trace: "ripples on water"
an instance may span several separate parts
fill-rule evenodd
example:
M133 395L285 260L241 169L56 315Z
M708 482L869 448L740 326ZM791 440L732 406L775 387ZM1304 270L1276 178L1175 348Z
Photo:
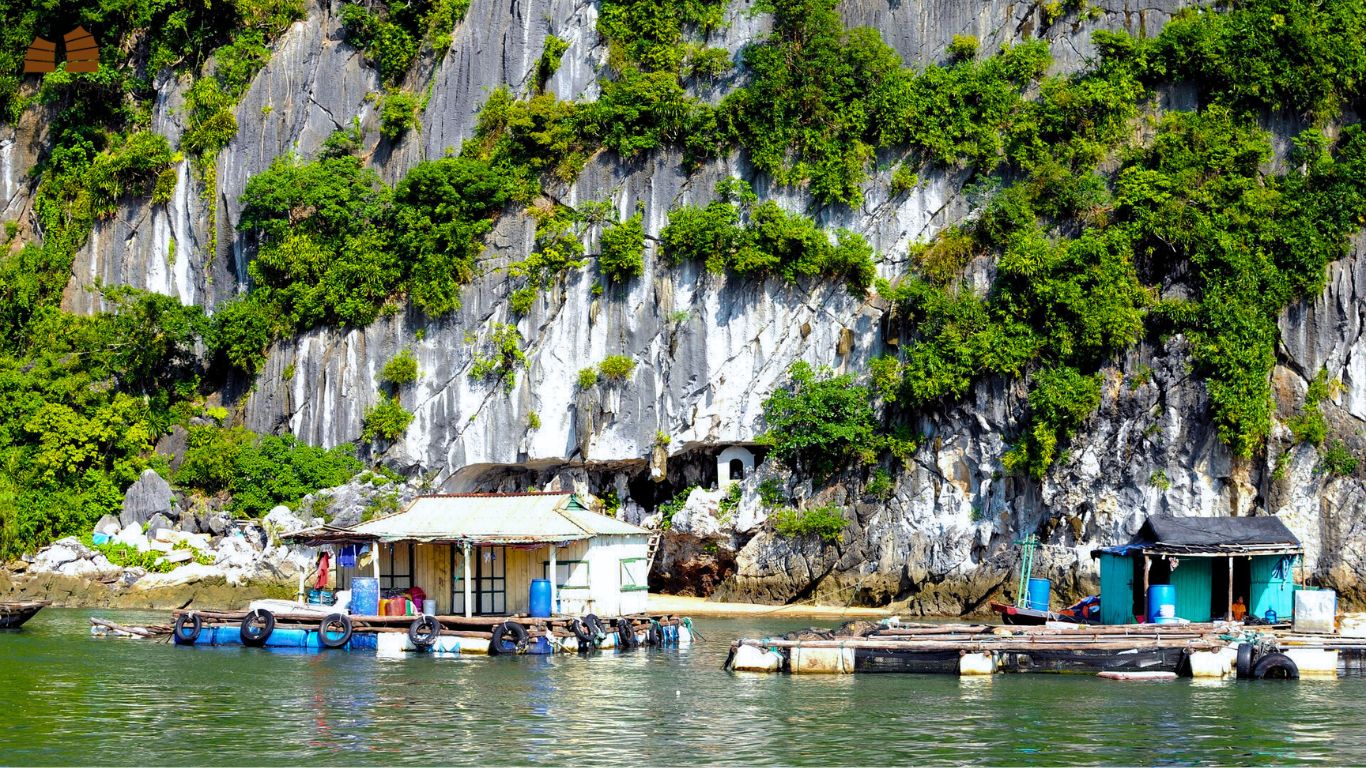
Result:
M89 638L86 611L47 609L19 633L0 633L0 690L6 703L0 735L0 764L270 764L289 763L564 764L568 763L907 764L977 763L1065 765L1082 763L1191 764L1366 763L1366 680L1241 683L1120 683L1079 676L1018 675L960 679L952 676L871 675L808 677L727 674L719 670L731 638L783 632L808 622L701 619L697 624L710 641L682 651L642 651L623 656L378 659L368 653L306 653L227 648L180 648L157 642ZM94 612L125 623L165 621L165 614Z

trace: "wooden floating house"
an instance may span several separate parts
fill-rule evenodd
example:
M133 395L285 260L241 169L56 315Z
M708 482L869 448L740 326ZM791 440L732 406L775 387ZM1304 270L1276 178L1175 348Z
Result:
M337 552L336 588L351 591L349 613L326 606L261 600L251 612L177 612L175 635L178 644L241 644L313 648L372 648L383 655L428 649L440 653L548 653L605 649L629 650L642 645L673 646L691 643L691 621L674 616L653 616L646 614L651 531L592 511L573 493L439 494L420 496L401 511L348 527L321 526L287 534L285 540ZM419 593L419 615L382 615L376 604L380 593ZM360 598L364 586L371 596Z
M438 494L419 496L402 511L343 529L309 529L287 537L304 544L368 544L378 550L368 569L358 566L339 570L337 586L344 589L355 576L373 575L383 592L420 586L436 604L436 613L470 616L529 613L532 580L549 580L550 602L556 614L607 616L640 613L647 609L650 530L591 511L575 494L530 492L526 493Z
M1131 624L1155 614L1149 599L1151 585L1170 585L1175 591L1174 618L1196 623L1235 618L1235 603L1241 600L1249 617L1285 621L1291 617L1294 605L1293 568L1303 551L1299 541L1277 517L1206 518L1151 515L1127 544L1093 550L1092 557L1099 559L1101 624Z

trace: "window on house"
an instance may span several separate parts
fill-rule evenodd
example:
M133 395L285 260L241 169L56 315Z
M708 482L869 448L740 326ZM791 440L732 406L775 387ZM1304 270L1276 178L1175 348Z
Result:
M575 589L587 590L590 586L589 571L589 563L585 561L557 561L554 579L556 590ZM543 561L543 572L549 579L549 561Z
M406 590L411 588L413 584L414 543L378 544L381 568L380 587L382 591L391 589Z
M629 558L620 560L621 582L621 591L643 591L648 590L648 579L647 562L645 558Z

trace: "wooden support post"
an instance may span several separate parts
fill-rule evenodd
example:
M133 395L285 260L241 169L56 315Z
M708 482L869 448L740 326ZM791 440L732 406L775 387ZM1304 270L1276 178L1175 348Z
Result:
M556 614L556 583L557 561L557 544L552 542L549 546L549 580L550 608L552 616Z
M377 583L377 587L381 575L380 568L380 543L377 541L372 544L372 573Z
M463 545L464 592L464 613L465 617L472 617L473 613L473 600L471 578L471 549L470 544L467 540Z
M1234 599L1234 586L1233 582L1234 572L1234 565L1233 556L1228 556L1228 591L1227 608L1225 620L1231 622L1233 618L1232 611L1232 606Z

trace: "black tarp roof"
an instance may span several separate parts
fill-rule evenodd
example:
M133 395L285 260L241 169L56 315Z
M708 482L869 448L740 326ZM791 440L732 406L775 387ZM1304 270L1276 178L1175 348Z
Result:
M1124 555L1137 551L1194 555L1255 554L1288 554L1301 552L1301 544L1279 518L1271 516L1247 517L1179 517L1168 515L1151 515L1128 543L1092 551L1093 557L1101 553Z

